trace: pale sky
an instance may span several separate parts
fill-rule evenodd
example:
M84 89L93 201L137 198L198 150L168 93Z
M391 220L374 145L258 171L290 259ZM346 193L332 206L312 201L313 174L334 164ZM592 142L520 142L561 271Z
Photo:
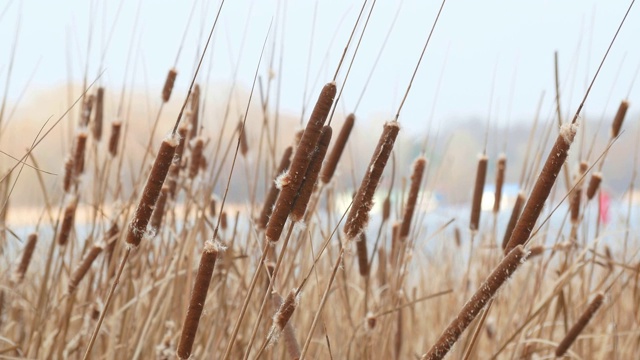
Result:
M559 50L564 113L573 113L628 6L629 1L594 0L556 1L500 1L448 0L434 34L400 119L412 131L426 131L441 73L442 81L434 111L436 122L443 123L471 117L487 119L495 68L492 122L503 123L509 118L524 121L532 119L542 91L546 91L543 116L550 113L554 92L553 55ZM128 51L133 39L135 48L130 73L135 66L134 82L137 89L152 91L158 100L165 74L173 66L194 1L142 0L138 25L134 28L139 1L24 0L2 0L0 9L0 95L4 92L15 33L19 30L16 56L8 90L10 99L17 99L34 73L28 92L60 86L70 79L81 81L85 68L90 22L92 36L88 74L91 79L97 75L110 32L114 28L104 60L104 85L116 93L122 87ZM238 80L241 87L249 88L269 23L275 19L261 75L266 76L271 55L272 40L277 39L274 72L282 81L281 110L295 114L300 114L307 73L309 77L308 97L315 99L323 83L330 81L363 2L359 1L227 0L212 44L213 58L209 84L232 81L235 64L239 61ZM357 113L360 118L393 116L405 89L441 2L409 0L402 1L378 0L346 85L340 110L352 111L360 94L397 9L401 3L399 17ZM613 115L620 100L626 97L640 60L640 9L633 8L596 83L586 109L587 115L599 118L603 110ZM195 10L177 66L179 72L176 94L184 94L193 71L197 50L205 40L220 2L196 0ZM640 85L633 87L629 98L633 115L640 92ZM285 33L282 72L278 71L283 28ZM199 80L205 82L211 64L208 57ZM316 8L312 58L308 61L314 14ZM342 86L350 56L338 77L338 85ZM242 59L238 59L247 20L248 24Z

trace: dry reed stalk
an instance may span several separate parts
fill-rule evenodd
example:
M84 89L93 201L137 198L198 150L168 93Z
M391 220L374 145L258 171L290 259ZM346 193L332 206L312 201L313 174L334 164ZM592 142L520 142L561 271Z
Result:
M602 173L598 172L597 172L592 175L589 183L587 189L586 194L587 198L589 201L593 199L599 189L600 185L602 181Z
M84 277L87 273L93 263L98 256L104 249L104 245L100 243L93 245L91 249L85 255L80 263L73 272L70 278L67 289L67 294L72 294L75 290L80 282Z
M344 231L348 239L353 239L363 231L369 220L369 213L373 205L373 198L385 167L400 129L399 123L396 121L386 123L376 148L373 154L366 172L351 207L344 227Z
M85 162L85 157L86 147L88 136L87 132L81 129L76 136L74 151L74 157L73 161L74 167L74 175L78 176L84 172Z
M182 158L184 151L186 140L186 136L189 130L184 126L180 126L178 129L179 142L176 148L173 161L169 169L168 180L169 189L169 193L172 199L174 199L176 195L177 186L178 180L182 166Z
M484 307L495 295L500 288L525 260L528 254L521 245L517 245L494 269L481 285L471 298L463 307L456 317L448 326L444 331L438 340L427 353L422 356L423 360L427 359L431 360L444 358L462 334Z
M287 321L282 331L283 336L286 350L290 358L295 360L299 359L301 353L299 344L296 338L294 329L291 322ZM276 292L273 292L272 295L274 311L277 313L283 305L284 301L280 295Z
M95 102L95 107L96 107L95 111L94 120L92 128L92 134L94 139L99 142L101 140L103 125L104 103L104 91L105 91L104 87L98 87Z
M70 192L72 185L74 182L74 170L75 168L72 157L67 157L64 164L63 190L67 193Z
M366 277L369 276L370 271L368 259L367 242L366 236L364 232L359 235L357 242L355 240L356 246L356 250L358 261L359 272L362 277Z
M604 294L600 292L595 297L591 302L588 307L575 324L573 325L564 338L557 346L555 352L556 357L560 357L564 355L569 348L577 338L580 333L581 333L603 303L604 299Z
M189 125L190 129L189 134L189 138L194 138L198 135L199 119L200 97L201 94L200 87L197 83L193 89L191 96L190 103L190 114L189 119L190 124Z
M263 207L259 217L257 220L257 225L259 229L265 229L270 217L273 210L273 207L280 192L280 191L276 185L275 179L271 184L271 186L265 198ZM293 147L289 145L285 150L282 157L276 172L276 178L287 171L290 165L291 157L293 151Z
M57 244L64 247L67 243L73 228L78 201L78 197L74 197L67 205L64 210L62 222L58 233Z
M195 178L198 173L200 168L203 155L204 141L202 137L198 137L193 140L193 144L191 154L189 166L189 170L188 174L191 179Z
M577 131L577 125L573 124L564 124L561 128L555 143L549 154L541 172L535 183L531 193L517 222L510 239L505 249L505 254L509 253L516 245L523 244L528 240L552 188L559 173L566 160L571 145Z
M626 100L622 100L620 105L614 118L611 129L611 138L616 138L620 133L621 128L629 106L629 102Z
M205 305L207 295L218 255L220 250L219 245L208 240L203 249L190 300L186 316L183 325L180 339L176 354L181 359L188 359L191 355L192 350L201 316Z
M109 139L108 148L109 152L112 157L117 157L120 135L122 126L122 122L120 120L116 120L111 123L111 134Z
M128 228L126 242L132 247L137 248L146 232L146 229L162 188L174 155L178 142L178 137L174 134L163 140L142 193L133 217Z
M347 116L334 145L321 171L320 180L325 184L329 183L333 176L337 167L337 165L341 157L354 125L355 119L355 115L352 113Z
M22 282L25 276L31 261L37 243L38 237L38 233L31 233L28 237L23 252L20 262L14 274L13 281L18 284Z
M84 100L82 107L80 120L80 124L79 124L81 128L85 128L88 126L90 119L92 111L94 100L94 96L92 95L87 95Z
M170 98L174 85L177 76L177 72L175 68L171 68L168 73L163 87L162 94L162 99L164 103L168 102Z
M519 191L515 201L509 221L506 228L502 243L502 249L504 250L506 247L512 234L526 200L525 195L523 191Z
M290 216L294 222L298 222L302 220L306 211L308 203L310 199L317 182L318 177L332 136L332 130L330 126L324 126L321 132L317 147L312 155L311 160L308 166L307 171L299 190L293 205Z
M324 123L332 106L336 93L336 87L335 82L330 82L324 86L298 145L292 159L291 165L287 173L278 179L280 185L281 191L276 201L272 214L269 219L265 233L267 239L272 242L277 242L281 235L286 221L292 209L293 205L310 162L310 158L319 140Z
M506 154L503 153L499 155L497 162L495 190L493 212L498 214L500 211L502 195L503 186L505 181L506 165L507 159Z
M164 216L166 204L168 198L169 190L169 185L165 185L161 187L161 191L152 214L151 220L150 221L150 225L156 234L158 233Z
M247 157L246 156L249 150L248 141L247 142L246 131L243 121L239 120L237 131L239 132L240 144L240 152L243 157Z
M481 213L481 208L487 169L488 163L488 157L484 154L479 155L478 163L474 188L469 227L472 232L476 232L479 228Z
M425 157L419 157L414 161L410 188L408 195L407 203L405 207L399 235L401 239L405 239L409 236L412 218L413 218L424 173L427 161Z

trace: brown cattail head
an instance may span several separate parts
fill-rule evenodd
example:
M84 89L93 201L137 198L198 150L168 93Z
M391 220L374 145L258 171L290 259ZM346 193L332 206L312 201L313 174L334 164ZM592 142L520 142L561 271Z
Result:
M182 157L184 152L186 137L188 130L185 126L181 125L178 129L179 142L175 152L173 160L169 170L169 178L168 182L169 188L169 193L172 199L174 199L176 195L178 180L182 166Z
M378 247L378 266L376 275L378 280L378 284L380 288L386 287L387 281L387 253L384 247Z
M324 158L326 154L332 135L332 130L330 126L324 126L322 130L318 144L312 156L311 160L295 201L290 215L293 221L297 222L301 221L304 216L305 212L318 178Z
M454 237L457 248L461 246L461 235L460 228L456 226L454 229Z
M103 250L104 246L103 244L95 244L85 255L81 262L73 272L70 278L67 290L67 294L72 294L75 290L80 282L84 277L88 271L92 264L98 256Z
M488 163L488 157L483 154L479 155L478 164L474 188L469 227L472 232L478 231L480 221L482 200L485 182Z
M630 103L626 100L622 100L620 105L618 109L612 124L611 133L611 137L614 138L618 136L620 132L627 111Z
M31 233L28 237L25 246L20 262L14 274L14 279L13 279L15 283L20 283L24 278L30 264L37 243L38 237L37 233Z
M586 191L587 198L588 200L592 200L596 194L599 189L600 185L602 181L602 173L598 172L597 172L592 175Z
M63 246L67 244L68 240L73 229L76 211L78 202L78 198L74 197L67 205L64 210L63 217L58 234L57 241L58 245Z
M152 215L150 222L152 228L156 234L158 233L164 216L167 199L168 199L169 187L168 185L163 185L154 209Z
M173 68L171 69L170 69L168 73L163 87L162 94L162 99L165 103L169 101L174 85L177 75L177 71Z
M111 156L114 157L116 156L118 151L119 141L121 131L122 123L120 120L112 121L111 128L111 134L109 139L108 150Z
M246 157L247 152L248 154L249 148L248 143L246 135L246 129L242 120L240 120L238 124L238 125L237 129L239 133L240 147L240 152L242 156Z
M79 124L81 128L85 128L88 126L90 119L92 111L94 100L94 95L90 95L85 98L83 102L80 120L80 124Z
M411 184L408 196L406 207L405 206L400 232L400 239L406 239L409 235L411 224L417 202L421 184L427 161L425 157L419 157L414 161L413 170L411 177Z
M222 211L220 215L220 228L221 226L222 230L226 230L227 228L228 223L227 222L227 215L226 211Z
M291 322L287 322L283 329L282 334L284 338L285 346L290 358L295 360L300 359L301 354L300 347L298 343L296 338L294 329ZM272 292L272 303L274 308L274 312L278 313L278 311L282 306L284 301L280 295L276 292ZM271 337L271 343L275 343L277 339L272 337L278 335L275 327L272 327Z
M95 140L99 142L101 140L102 132L103 121L104 105L104 91L105 91L104 87L99 87L97 90L95 105L96 109L95 110L94 120L92 128L92 133Z
M133 218L129 224L126 242L133 247L138 247L145 232L162 187L173 159L178 142L178 138L175 134L164 139L161 145L157 156L153 164L151 171L144 188Z
M517 269L520 265L527 258L527 253L521 245L517 245L500 263L485 280L467 303L463 307L456 317L443 332L439 339L426 354L422 355L423 360L427 359L431 360L444 358L462 334L489 301L506 281Z
M359 235L358 241L355 241L356 245L357 254L359 271L360 275L364 277L368 277L370 270L368 261L367 240L364 232Z
M354 125L355 119L355 115L352 113L347 116L334 145L322 169L320 180L325 184L329 183L334 174L347 142Z
M330 82L324 86L312 113L292 160L291 165L287 173L279 179L281 191L276 201L272 214L269 219L265 234L267 239L273 242L278 241L282 232L285 223L292 209L295 200L310 162L313 152L316 147L321 134L322 128L332 106L336 93L336 86L335 82Z
M212 195L209 202L209 206L208 207L210 216L214 217L217 216L217 200L215 196L213 195Z
M186 317L183 325L179 344L177 350L177 356L181 359L187 359L190 357L199 323L205 304L208 291L218 255L220 250L219 246L211 241L206 241L201 257L199 267L196 276Z
M270 217L273 210L273 207L280 192L279 188L276 185L275 180L271 185L270 189L265 198L264 204L262 210L258 219L257 220L257 225L259 229L265 229ZM284 174L290 166L291 156L293 151L293 147L289 145L285 150L282 157L276 172L276 179L280 174Z
M200 97L201 93L200 86L196 83L191 94L190 105L190 114L189 118L190 122L189 127L190 125L189 137L194 138L198 135L199 119Z
M524 192L520 191L517 196L514 205L509 221L506 228L502 243L502 249L504 250L506 247L512 234L526 200Z
M600 292L596 294L595 298L591 302L588 307L578 320L569 331L563 340L559 344L556 349L555 353L556 357L560 357L564 355L568 349L584 329L588 323L595 314L602 304L604 300L604 294Z
M517 222L511 237L505 249L505 254L510 252L516 245L523 244L528 240L554 184L559 173L566 160L571 145L577 131L577 125L573 124L565 124L560 128L560 132L553 147L546 160L542 170L535 183L529 198L525 205L521 215Z
M106 247L105 247L107 259L107 263L111 263L111 258L113 254L114 249L120 234L120 229L117 222L116 220L107 231L105 235L105 239Z
M501 205L502 193L504 182L505 182L506 164L507 161L506 154L500 154L497 161L496 172L496 180L495 187L493 213L499 213Z
M545 250L544 246L540 245L536 245L529 248L529 254L528 259L530 259L534 257L536 257L543 254Z
M382 221L385 222L389 220L391 209L391 201L390 196L385 197L385 198L383 202L382 211Z
M373 197L376 190L400 129L398 121L394 121L385 123L384 129L370 162L347 218L344 228L344 231L348 239L353 239L363 231L369 220L369 213L373 205Z
M74 174L75 168L73 160L73 157L67 157L65 161L64 168L63 188L64 192L70 192L71 189L74 182L75 177Z
M292 289L275 315L273 319L275 328L276 326L279 331L282 331L290 319L299 303L299 298L296 294L296 289Z
M192 148L189 167L189 178L193 179L198 173L200 168L201 160L203 155L204 141L202 137L196 137L192 142Z
M88 136L87 132L84 130L80 130L76 136L75 146L74 151L74 158L73 160L75 176L78 176L84 172L85 160L85 155Z

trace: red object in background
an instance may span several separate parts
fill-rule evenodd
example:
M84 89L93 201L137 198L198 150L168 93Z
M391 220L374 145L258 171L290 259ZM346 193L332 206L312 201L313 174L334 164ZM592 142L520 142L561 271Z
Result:
M608 224L610 217L609 211L610 209L610 197L609 193L601 189L599 193L599 218L600 222L604 224Z

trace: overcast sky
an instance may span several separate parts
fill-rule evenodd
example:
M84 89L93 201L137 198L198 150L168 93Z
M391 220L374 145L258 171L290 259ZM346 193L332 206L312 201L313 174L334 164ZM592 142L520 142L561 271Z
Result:
M444 123L471 117L486 119L493 100L493 123L504 123L508 118L523 121L532 119L542 91L546 91L543 117L553 108L553 51L559 51L564 112L574 112L630 1L592 0L558 1L500 1L448 0L434 34L400 119L411 130L424 131L433 108L436 122ZM139 1L24 0L3 0L0 5L0 93L4 91L16 30L19 30L16 57L8 90L10 99L17 99L34 73L28 92L63 85L69 78L81 82L87 60L88 38L92 34L88 72L90 79L99 74L101 62L106 71L102 82L111 91L118 92L122 85L129 47L134 46L130 70L137 88L159 94L167 70L173 67L194 1L142 0L136 25ZM299 114L308 73L308 97L315 99L323 83L331 79L361 6L361 1L324 0L320 1L229 1L224 5L212 48L213 57L208 57L199 79L204 82L210 67L210 83L231 82L237 63L239 84L250 87L261 46L272 18L273 24L262 74L266 77L273 39L277 40L273 73L282 80L281 107L287 112ZM391 116L396 110L441 2L411 0L399 1L379 0L376 4L344 91L342 109L353 111L398 7L399 16L380 61L357 112L359 118ZM640 60L640 9L633 8L594 88L586 109L587 116L600 117L603 110L613 113L621 99L626 97ZM177 94L186 89L193 71L197 51L205 40L220 2L196 0L195 10L178 63ZM639 84L630 92L631 114L640 94ZM338 76L338 86L344 84L346 64ZM442 80L434 109L434 100L441 74ZM281 72L277 67L281 53L283 59ZM495 71L495 91L490 98ZM313 47L309 62L309 46L312 39ZM246 42L241 45L246 28Z

